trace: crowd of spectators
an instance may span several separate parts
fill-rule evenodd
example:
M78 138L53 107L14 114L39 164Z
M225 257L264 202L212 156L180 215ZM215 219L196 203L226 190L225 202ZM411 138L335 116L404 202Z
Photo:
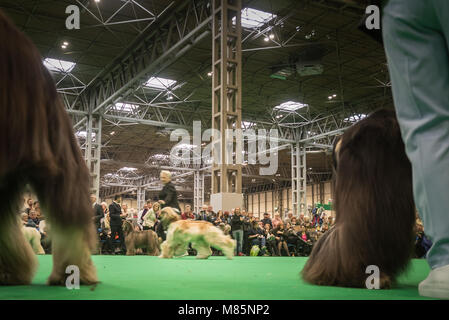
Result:
M309 215L294 216L292 212L287 212L283 218L276 212L273 217L270 213L266 213L260 218L242 208L236 208L230 211L221 211L215 212L212 207L206 205L197 213L193 212L191 205L186 205L184 210L179 217L184 220L204 220L213 224L235 239L237 244L235 254L239 256L308 256L317 240L334 225L334 218L326 213L322 208L315 208L309 211ZM126 254L122 224L124 219L135 220L136 230L155 230L161 242L165 240L165 232L160 221L161 205L150 200L146 202L143 209L139 212L132 208L128 208L127 204L120 205L117 198L109 205L105 202L97 203L96 198L93 194L91 198L95 225L97 229L100 242L100 252L104 254ZM41 243L46 253L51 253L51 246L49 234L49 227L46 223L38 201L27 199L25 208L21 214L22 226L35 228L41 233ZM424 258L432 243L425 235L421 220L417 219L416 228L415 251L414 258ZM213 250L213 254L222 255L219 251Z

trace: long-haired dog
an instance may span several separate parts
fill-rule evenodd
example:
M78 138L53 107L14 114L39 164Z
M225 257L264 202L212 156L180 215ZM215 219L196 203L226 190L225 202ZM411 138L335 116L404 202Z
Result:
M41 235L39 231L36 228L23 226L22 229L23 234L26 240L31 246L32 249L35 254L39 254L40 255L45 254L45 252L41 244Z
M72 130L72 124L59 97L53 80L49 72L43 65L42 58L33 43L21 32L0 11L0 196L0 213L2 220L0 227L0 285L11 285L30 284L38 263L31 247L23 235L17 213L22 200L22 192L27 183L31 185L38 197L42 208L47 214L47 219L52 227L53 269L47 283L54 285L64 285L67 276L65 272L68 265L76 265L80 271L80 283L85 284L97 283L96 270L91 260L90 252L95 246L95 231L92 220L93 212L89 199L90 175Z
M334 201L336 213L335 225L321 237L315 245L302 273L303 278L308 282L320 285L355 287L365 287L366 280L371 274L366 272L369 265L378 266L380 273L380 288L389 288L399 274L405 270L412 256L414 236L415 210L412 189L412 174L411 165L406 155L397 120L393 111L379 110L349 128L334 146Z
M163 242L161 246L162 249L161 258L171 258L174 256L179 256L186 252L189 243L192 243L192 248L196 250L198 259L207 259L212 253L211 246L218 250L221 250L228 259L232 259L235 247L235 241L223 233L223 231L216 227L211 223L206 221L180 220L179 216L169 207L162 209L160 218L164 229L168 228L166 241Z
M125 220L122 225L125 238L125 243L127 251L126 255L135 255L137 249L141 249L145 248L148 255L155 256L159 256L160 252L159 247L159 242L157 234L151 230L147 230L139 231L141 230L136 230L137 224L133 224L131 221Z

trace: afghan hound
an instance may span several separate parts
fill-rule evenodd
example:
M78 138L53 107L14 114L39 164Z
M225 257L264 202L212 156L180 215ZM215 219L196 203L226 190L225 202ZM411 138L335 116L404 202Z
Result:
M187 250L189 243L192 243L192 248L196 250L198 259L207 259L212 253L211 246L218 250L221 250L228 259L232 259L235 247L235 240L224 234L222 230L207 221L179 220L179 215L174 212L171 207L162 208L161 219L164 229L168 228L166 241L163 242L161 246L162 249L161 258L170 258L183 255Z
M122 225L125 238L125 243L127 251L126 255L135 255L137 249L142 248L146 248L147 252L147 255L155 256L159 256L160 252L159 247L159 242L157 234L151 230L136 231L137 224L133 224L131 221L125 220Z
M394 111L382 110L377 111L349 128L334 145L334 201L336 213L335 225L321 237L315 245L302 271L303 280L319 285L354 287L365 287L367 278L371 275L367 271L367 266L374 265L378 267L380 288L388 288L394 283L397 276L405 270L412 256L414 240L415 209L412 188L412 174L411 165L406 155L398 123Z
M18 285L31 283L37 266L37 261L32 249L22 233L20 222L17 218L23 190L28 182L37 195L48 222L52 227L52 239L53 269L48 280L49 285L64 285L67 276L66 271L67 266L74 265L78 267L80 272L80 284L93 284L98 282L95 268L91 259L91 251L95 246L95 231L93 223L93 211L89 199L90 175L72 130L72 124L57 93L54 81L46 68L36 46L0 11L0 196L0 213L2 220L0 227L0 285Z

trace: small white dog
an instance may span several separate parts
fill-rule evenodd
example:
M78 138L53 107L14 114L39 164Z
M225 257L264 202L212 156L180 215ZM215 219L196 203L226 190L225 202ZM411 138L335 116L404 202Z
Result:
M168 228L167 237L161 246L162 251L160 257L163 258L170 258L183 255L186 251L189 243L192 243L192 248L196 250L198 259L207 259L212 253L211 246L223 252L228 259L232 259L236 244L234 240L229 236L225 235L222 230L216 227L212 223L205 221L179 220L179 215L174 212L172 208L167 207L162 210L161 219L164 229Z

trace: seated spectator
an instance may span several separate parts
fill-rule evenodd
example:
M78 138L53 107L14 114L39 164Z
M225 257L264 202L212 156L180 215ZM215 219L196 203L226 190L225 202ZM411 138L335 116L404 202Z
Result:
M294 247L295 248L297 247L299 239L296 233L291 224L287 222L285 226L285 231L284 233L287 244L287 248L289 245Z
M291 222L292 227L298 225L299 225L298 221L296 217L292 217Z
M216 220L215 218L214 225L218 226L223 223L224 223L223 218L223 211L221 210L220 209L217 213Z
M39 227L39 222L40 222L38 218L35 210L31 210L29 214L29 218L28 223L29 225L26 226L32 226L39 230L38 225Z
M264 236L266 240L266 245L272 257L273 256L280 256L280 254L277 249L277 244L275 235L272 229L270 223L269 225L268 223L264 225Z
M26 204L25 213L29 214L29 213L33 208L33 201L30 197L28 200L27 198Z
M418 220L416 223L415 228L416 232L415 247L414 257L417 258L425 258L427 251L431 248L432 244L432 243L427 237L424 232L424 228L422 222Z
M198 214L197 219L198 220L202 220L206 221L208 220L207 209L208 209L207 205L203 205L202 208Z
M285 226L288 223L292 224L291 223L291 221L293 217L293 213L290 211L289 211L286 218L285 218L283 222Z
M248 231L248 241L251 249L254 245L255 246L259 247L259 255L265 255L266 253L266 240L263 229L260 228L258 223L254 221Z
M194 220L195 218L190 205L186 205L185 207L185 211L181 214L181 219L184 220Z
M301 225L305 223L305 220L304 215L302 212L299 216L298 220L298 224Z
M280 253L282 252L281 249L283 248L288 256L290 256L286 240L286 237L284 225L282 222L280 222L277 228L274 229L273 232L276 237L277 243L278 252Z
M279 214L276 214L273 220L272 221L272 226L274 229L278 228L278 227L282 222L282 221Z
M147 201L144 205L144 206L142 210L139 214L137 220L138 224L141 226L142 226L144 217L152 207L152 205L151 201ZM151 206L148 205L151 204Z
M231 217L229 211L225 211L222 218L222 221L226 224L230 225L231 221Z
M151 229L154 230L154 227L156 223L157 218L160 214L161 210L161 206L159 202L155 202L152 207L145 215L143 218L142 228L143 230L147 230Z
M273 227L271 217L270 219L270 214L268 213L264 213L263 218L261 221L265 227L266 224L269 224L271 229Z
M49 227L46 222L45 217L46 216L41 215L41 219L38 228L41 234L41 244L46 254L52 253L51 252L51 243L49 234L50 232Z
M21 221L24 226L28 226L29 219L29 215L25 212L21 213Z

